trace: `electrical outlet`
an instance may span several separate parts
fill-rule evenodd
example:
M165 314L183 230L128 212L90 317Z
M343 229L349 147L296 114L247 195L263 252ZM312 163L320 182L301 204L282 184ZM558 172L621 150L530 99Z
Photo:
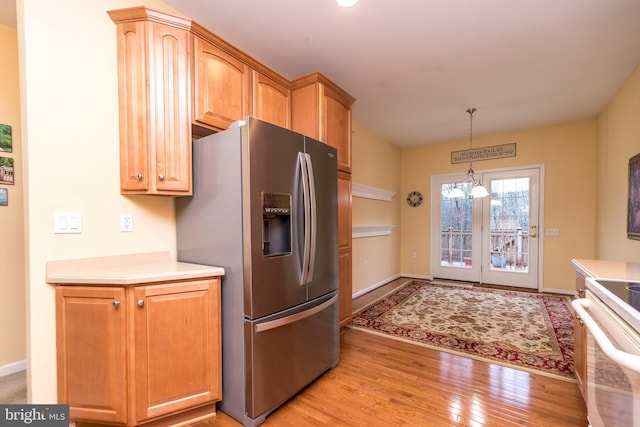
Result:
M120 216L120 231L123 232L132 232L133 230L133 218L132 214L128 213L121 213Z

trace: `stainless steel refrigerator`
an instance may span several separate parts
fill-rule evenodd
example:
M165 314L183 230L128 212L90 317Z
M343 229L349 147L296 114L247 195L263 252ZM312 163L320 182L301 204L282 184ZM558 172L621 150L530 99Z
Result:
M225 273L222 279L222 382L223 394L219 409L247 426L256 426L264 422L266 416L299 391L339 362L338 278L337 157L335 148L289 130L250 117L227 130L193 141L194 196L176 199L178 260L224 267Z

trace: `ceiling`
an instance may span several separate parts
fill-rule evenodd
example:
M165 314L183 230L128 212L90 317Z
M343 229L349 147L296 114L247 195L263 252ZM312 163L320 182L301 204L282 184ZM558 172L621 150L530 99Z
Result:
M640 0L582 0L578 1L546 0L362 0L350 9L338 8L333 0L164 0L169 5L289 79L319 71L355 97L353 119L400 148L469 137L468 107L477 107L473 123L474 136L499 133L595 117L640 61Z
M569 1L547 0L362 0L352 8L342 9L331 0L163 0L170 6L291 80L318 70L355 97L353 119L398 147L407 147L469 137L468 107L477 107L473 123L474 137L595 117L640 62L640 0L591 0ZM14 1L0 0L0 18L4 15L5 4Z

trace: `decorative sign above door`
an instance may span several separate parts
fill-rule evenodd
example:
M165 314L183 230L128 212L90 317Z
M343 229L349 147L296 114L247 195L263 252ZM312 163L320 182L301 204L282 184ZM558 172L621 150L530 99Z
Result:
M476 148L465 150L451 152L451 164L465 163L470 162L509 157L516 157L516 143L509 143L511 144L506 144L487 147Z

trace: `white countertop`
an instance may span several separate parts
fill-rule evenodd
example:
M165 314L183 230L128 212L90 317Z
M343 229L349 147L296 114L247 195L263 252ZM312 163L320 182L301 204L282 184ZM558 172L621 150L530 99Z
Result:
M572 262L575 267L581 270L586 277L590 277L614 279L634 281L640 281L640 262L611 261L603 260L573 259Z
M157 252L153 253L131 254L89 258L47 261L46 268L46 282L50 284L118 285L130 285L146 283L192 279L220 276L224 275L224 269L219 267L188 263L172 261L169 252Z

